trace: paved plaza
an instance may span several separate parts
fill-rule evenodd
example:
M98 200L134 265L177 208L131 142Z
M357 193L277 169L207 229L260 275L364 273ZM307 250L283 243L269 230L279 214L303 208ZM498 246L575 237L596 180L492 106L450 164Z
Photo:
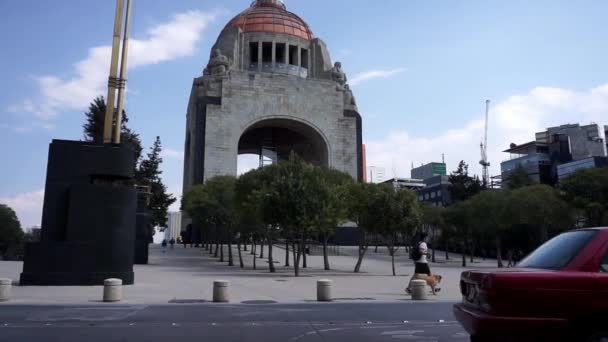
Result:
M135 265L135 285L124 287L124 304L143 304L147 305L177 303L203 303L212 299L212 281L219 279L231 281L230 294L231 303L275 303L290 304L315 302L316 296L316 280L321 279L331 279L334 283L334 296L337 302L372 302L376 303L393 302L404 303L412 300L404 292L405 285L413 270L413 265L401 249L396 258L397 277L392 276L390 258L385 248L380 247L377 254L371 246L364 260L360 274L352 273L356 260L356 247L340 247L338 256L330 256L331 271L323 271L323 256L307 256L308 268L302 270L299 279L293 276L293 260L289 260L292 267L284 267L285 250L276 246L273 251L277 273L268 273L267 247L263 259L257 258L257 270L252 270L253 256L248 252L243 252L245 269L239 268L236 246L233 247L235 266L227 266L227 262L221 263L202 249L177 246L173 249L152 245L150 249L150 265ZM12 298L7 304L16 305L101 305L102 286L43 287L39 286L14 286ZM443 276L442 291L435 296L429 295L429 302L454 302L460 300L459 290L460 260L459 255L452 255L449 261L444 260L444 253L437 252L438 262L431 264L432 272ZM22 267L22 262L4 262L0 263L0 276L18 280ZM495 260L477 260L469 268L495 268ZM229 255L225 249L225 259Z

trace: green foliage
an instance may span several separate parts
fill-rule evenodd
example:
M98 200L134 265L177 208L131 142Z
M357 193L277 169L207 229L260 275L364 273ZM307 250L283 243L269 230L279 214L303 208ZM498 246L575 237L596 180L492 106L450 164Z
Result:
M86 118L86 122L83 126L85 140L93 142L102 143L103 139L104 120L106 108L106 103L103 96L97 96L89 106L88 111L84 113ZM140 159L143 150L140 138L134 131L127 127L128 119L127 113L123 110L121 126L121 143L128 145L135 151L136 157L136 166ZM112 126L116 126L115 121Z
M573 174L561 181L560 189L563 191L565 199L575 208L582 212L584 219L584 225L588 227L594 227L602 225L608 225L608 168L597 168L595 169L586 169L578 170Z
M482 183L477 176L473 177L469 176L468 169L468 165L463 161L461 161L458 166L457 170L452 173L449 177L450 184L448 188L453 202L459 202L467 200L482 190Z
M233 227L237 222L237 209L235 197L236 178L232 176L218 176L209 180L203 185L194 186L191 190L184 195L183 202L183 207L192 218L200 222L214 225L220 227Z
M514 220L516 224L529 225L538 229L537 234L540 243L545 242L549 237L574 227L574 221L571 209L568 205L559 195L558 191L551 187L546 185L535 185L514 190L509 204L511 208L509 215Z
M162 162L160 155L162 148L160 137L157 137L146 159L142 160L139 167L136 171L135 178L138 185L149 187L151 193L148 208L151 215L150 223L151 227L159 226L166 227L168 215L168 208L177 200L172 195L167 193L166 187L163 183L161 177L162 171L159 166Z
M21 246L21 244L24 238L24 234L16 214L11 208L4 204L0 204L0 255L10 254Z

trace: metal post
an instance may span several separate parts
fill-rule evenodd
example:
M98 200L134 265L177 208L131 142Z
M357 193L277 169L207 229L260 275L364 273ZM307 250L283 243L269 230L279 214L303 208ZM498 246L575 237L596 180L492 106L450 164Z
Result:
M113 142L119 145L121 138L122 114L124 102L124 96L126 84L127 63L128 51L128 40L130 25L131 4L131 0L127 0L127 4L125 24L122 51L120 71L120 76L118 84L118 100L116 118L116 127L114 134Z
M104 143L110 143L112 140L112 132L114 117L114 107L116 92L116 86L115 82L117 78L118 60L118 56L120 41L120 37L122 25L122 16L124 5L124 0L117 0L114 27L110 72L108 84L108 95L106 99L106 107L103 136Z

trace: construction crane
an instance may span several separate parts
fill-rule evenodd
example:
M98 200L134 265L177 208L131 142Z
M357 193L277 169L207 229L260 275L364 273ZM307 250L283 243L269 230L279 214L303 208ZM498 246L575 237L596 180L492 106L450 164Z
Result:
M484 135L483 140L480 145L481 149L481 159L479 163L482 167L482 181L484 186L487 187L489 186L489 171L490 163L487 158L488 130L488 120L489 114L490 100L486 100L485 124L484 131Z

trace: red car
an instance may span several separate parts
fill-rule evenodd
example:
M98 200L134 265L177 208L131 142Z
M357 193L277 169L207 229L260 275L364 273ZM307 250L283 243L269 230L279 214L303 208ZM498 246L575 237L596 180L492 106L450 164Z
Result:
M571 231L560 235L547 242L519 263L517 267L508 269L469 271L462 273L460 287L463 298L462 302L455 305L453 309L456 318L470 335L472 342L508 340L520 341L529 339L533 341L608 341L608 228L597 228Z

